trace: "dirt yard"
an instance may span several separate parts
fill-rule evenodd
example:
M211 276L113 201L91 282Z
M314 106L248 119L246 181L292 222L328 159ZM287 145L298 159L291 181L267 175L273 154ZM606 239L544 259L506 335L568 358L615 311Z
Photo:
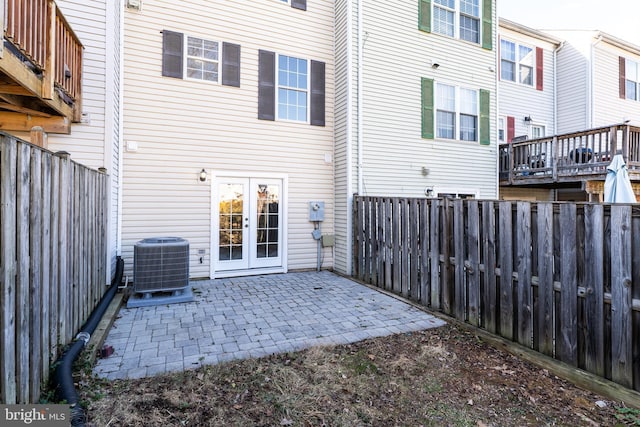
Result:
M83 380L82 396L86 404L90 425L101 426L489 426L640 426L640 412L576 387L539 368L493 348L471 333L447 325L436 329L369 340L354 344L331 347L315 347L305 351L270 356L265 358L231 362L175 374L128 381Z

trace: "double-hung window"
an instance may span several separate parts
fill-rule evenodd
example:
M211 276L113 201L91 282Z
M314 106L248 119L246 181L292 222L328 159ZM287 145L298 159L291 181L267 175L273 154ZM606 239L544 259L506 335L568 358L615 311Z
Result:
M278 64L277 117L280 120L289 120L307 122L308 118L308 91L309 83L308 64L307 60L283 55L278 55Z
M522 45L506 40L501 40L500 47L500 55L501 59L500 68L500 72L501 80L510 81L530 86L534 85L534 78L535 52L537 51L530 47Z
M241 50L240 45L231 43L214 41L167 30L163 30L162 55L162 76L180 79L187 79L219 83L226 86L240 87L240 72Z
M480 43L480 0L433 0L433 31L445 35L458 38L475 43Z
M478 92L474 90L438 83L436 87L436 137L446 139L456 139L466 141L478 141Z
M325 63L320 61L298 58L264 50L259 50L258 85L258 120L284 120L308 123L314 126L325 126Z
M627 59L625 67L625 88L626 98L634 100L640 100L640 67L638 63Z
M187 38L186 73L187 78L217 82L219 81L219 42L188 36Z

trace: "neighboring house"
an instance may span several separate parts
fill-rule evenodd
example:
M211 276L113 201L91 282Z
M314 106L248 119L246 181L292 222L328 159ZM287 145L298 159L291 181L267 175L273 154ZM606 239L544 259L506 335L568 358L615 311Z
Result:
M127 1L124 41L124 125L122 253L130 270L135 245L141 238L175 236L190 242L190 276L194 278L257 274L316 268L319 259L324 268L333 266L332 247L321 248L313 237L314 223L309 220L311 201L324 202L324 221L320 223L322 234L333 234L333 123L334 83L333 2L314 0L227 0L213 3L205 0Z
M497 137L496 20L495 2L487 0L462 1L452 0L389 2L385 0L359 1L337 0L335 4L336 84L335 178L336 184L336 271L351 273L352 194L418 197L445 195L487 198L497 198Z
M10 41L5 44L0 66L4 81L0 93L3 102L0 106L0 129L53 151L67 151L74 161L95 169L104 168L111 178L108 265L113 268L118 247L119 148L120 128L120 58L121 2L102 0L58 0L54 2L42 1L32 2L28 9L23 2L13 1L6 5L4 14L6 33ZM55 26L54 39L44 35L48 24ZM107 268L105 283L111 280L111 270Z
M632 124L640 125L640 97L639 93L640 75L640 47L601 31L566 31L555 30L547 32L566 41L558 53L558 104L557 108L558 133L567 133L619 123L630 120Z
M499 96L498 139L500 144L510 143L514 140L534 139L556 134L556 72L557 52L561 45L561 41L547 34L504 19L500 19L499 32ZM539 199L548 200L552 193L547 189L537 189L514 187L501 187L500 198L527 199Z
M601 31L546 30L542 33L526 29L506 20L500 29L504 38L512 37L515 29L522 34L537 35L539 40L562 40L555 50L555 74L551 76L556 88L554 113L555 132L522 133L527 139L544 138L537 141L522 142L517 129L519 118L515 117L516 130L512 133L518 141L513 146L503 145L500 158L500 190L502 198L525 198L543 200L601 201L608 164L615 153L622 152L625 156L636 194L640 196L640 176L638 172L640 156L630 143L637 135L640 118L640 48ZM509 103L509 93L503 78L500 84L500 110L505 111L505 103ZM534 100L543 105L542 98L523 97L519 101L528 105ZM527 113L533 126L538 116ZM507 143L511 139L507 124ZM511 158L506 154L513 149ZM555 141L552 135L559 135Z

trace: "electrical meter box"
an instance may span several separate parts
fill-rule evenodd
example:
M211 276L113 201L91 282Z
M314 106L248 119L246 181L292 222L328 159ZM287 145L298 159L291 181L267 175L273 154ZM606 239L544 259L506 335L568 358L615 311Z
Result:
M309 201L309 221L315 222L324 221L324 201Z

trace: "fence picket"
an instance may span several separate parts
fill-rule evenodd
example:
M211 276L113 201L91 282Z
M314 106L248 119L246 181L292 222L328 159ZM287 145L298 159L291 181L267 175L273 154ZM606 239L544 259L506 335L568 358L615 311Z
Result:
M481 290L480 286L481 282L480 277L480 254L479 239L480 231L478 202L474 200L469 200L468 205L467 227L468 233L468 267L467 271L468 289L468 319L469 323L475 326L480 326L480 314Z
M483 231L482 231L484 274L484 300L483 304L484 308L484 324L487 330L492 333L497 333L497 316L498 298L496 278L496 250L495 237L496 235L494 203L489 201L482 202L482 213Z
M430 249L429 238L429 204L427 199L422 199L420 205L420 229L419 233L420 239L420 247L421 251L420 256L420 303L425 306L429 306L430 290L429 250Z
M533 302L531 280L532 276L531 265L531 207L530 203L524 202L517 202L516 231L516 269L518 274L516 303L517 311L517 342L528 347L532 347L533 332L532 317L532 312Z
M412 300L417 301L420 299L419 278L420 265L419 258L419 231L420 227L419 222L418 200L413 197L410 201L409 233L410 251L410 282L409 286L410 296Z
M633 387L633 363L632 345L628 338L632 336L632 305L631 240L631 206L617 206L613 205L611 209L611 331L611 340L612 352L611 356L612 372L612 380L629 388Z
M539 277L538 286L537 329L539 336L539 351L546 355L553 356L554 350L554 321L553 317L554 295L553 270L553 205L550 203L538 203L538 215L537 219L538 223L538 271Z
M390 292L393 288L392 269L392 260L393 236L392 219L391 202L389 198L384 198L384 208L385 214L384 221L384 255L385 259L384 270L384 276L385 280L384 289Z
M0 312L0 363L3 373L0 377L0 396L4 403L13 404L17 402L16 363L15 353L16 343L15 331L16 291L16 222L16 201L15 197L17 189L17 145L15 140L10 139L0 145L0 253L2 253L0 260Z
M410 238L409 229L409 204L407 199L401 199L401 215L400 219L401 233L401 275L401 295L406 298L409 296L409 242Z
M392 207L393 211L392 229L393 243L393 290L396 294L401 292L401 267L400 252L402 237L400 226L401 221L400 202L399 198L393 198L393 203Z
M430 306L434 309L441 309L441 298L440 263L440 221L439 201L436 199L432 199L430 205L430 225L429 227L431 231L430 238L430 283L431 287L430 302Z
M30 395L29 387L30 357L30 305L29 248L29 240L30 232L29 225L30 191L30 147L25 144L19 144L17 152L17 163L16 200L17 210L15 231L18 237L16 243L17 250L16 289L16 343L15 347L17 390L17 398L19 402L28 402Z
M464 247L465 242L464 221L464 211L463 204L461 199L456 199L453 204L453 241L455 265L454 268L454 312L457 319L463 321L466 319L466 304L467 298L464 263L465 258Z
M505 201L499 202L499 228L500 232L499 241L499 258L500 266L499 297L500 315L499 319L500 331L500 335L507 339L514 339L513 326L514 306L513 299L514 295L513 284L513 230L512 207L511 202Z
M30 346L29 351L30 355L42 355L42 342L41 338L42 322L42 275L41 266L43 261L42 252L42 231L43 227L42 208L42 151L35 148L30 152L30 190L29 229L29 264L30 269L29 280L30 284L29 291L29 306L30 310L29 329ZM41 374L39 357L30 357L29 370L29 379L30 401L37 401L40 396Z
M577 343L578 296L576 266L576 247L577 243L576 234L577 213L576 204L562 204L560 208L560 229L563 233L559 233L561 240L560 256L562 261L560 265L560 280L562 284L560 295L559 319L560 327L560 337L556 340L558 357L562 361L574 366L578 366L577 351L578 341Z
M588 333L584 335L585 345L585 369L602 377L605 377L604 359L605 361L604 328L605 321L604 314L604 288L603 284L604 236L604 211L602 205L586 205L584 209L585 239L590 244L585 244L584 252L585 284L586 290L584 300L585 311L584 328Z

